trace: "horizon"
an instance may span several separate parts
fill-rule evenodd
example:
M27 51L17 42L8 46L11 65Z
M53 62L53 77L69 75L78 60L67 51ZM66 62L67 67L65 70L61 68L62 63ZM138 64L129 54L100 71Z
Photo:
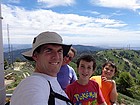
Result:
M3 43L6 44L8 43L8 30L9 34L10 44L28 44L32 43L33 38L43 31L54 31L60 34L66 44L80 45L91 46L116 47L139 47L140 43L140 3L136 0L116 0L118 1L110 0L111 1L106 0L102 1L103 0L89 0L85 1L77 0L64 0L62 1L56 0L52 2L52 0L28 0L30 1L24 0L6 0L1 2L3 21L2 19L3 35Z
M91 45L80 45L80 44L78 44L76 45L76 44L73 44L73 46L98 47L98 48L103 48L103 49L129 49L129 50L140 50L140 47L131 47L129 44L128 46L122 46L122 47L108 47L108 46L91 46ZM10 50L13 49L13 52L14 50L22 49L21 46L23 47L24 46L24 48L23 49L26 49L26 48L31 48L32 47L32 44L10 44L11 47L10 47ZM6 50L6 53L8 50L9 49L9 45L8 44L3 44L4 50ZM6 49L7 49L7 50ZM4 51L5 52L5 51Z

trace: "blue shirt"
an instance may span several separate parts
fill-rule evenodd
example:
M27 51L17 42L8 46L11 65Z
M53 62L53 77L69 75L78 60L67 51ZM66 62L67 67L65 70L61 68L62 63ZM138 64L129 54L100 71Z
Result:
M67 86L68 85L72 83L76 80L77 80L77 76L73 68L70 66L66 64L66 65L61 66L59 73L57 75L57 79L62 89L65 90Z

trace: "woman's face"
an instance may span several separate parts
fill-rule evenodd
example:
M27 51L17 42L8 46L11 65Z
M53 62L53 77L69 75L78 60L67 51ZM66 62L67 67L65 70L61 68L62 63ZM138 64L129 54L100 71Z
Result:
M69 64L74 57L74 53L70 50L67 55L63 58L63 64L61 65Z

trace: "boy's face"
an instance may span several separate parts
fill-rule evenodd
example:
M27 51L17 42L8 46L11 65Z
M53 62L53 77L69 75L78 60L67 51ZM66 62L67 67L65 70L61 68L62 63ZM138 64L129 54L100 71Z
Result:
M114 68L109 64L105 66L102 70L102 76L104 76L108 79L110 79L114 76L115 72L115 68Z
M89 79L94 72L93 69L93 62L92 61L90 62L86 62L88 61L81 60L79 64L79 67L77 68L79 75L79 79L85 80L89 80Z

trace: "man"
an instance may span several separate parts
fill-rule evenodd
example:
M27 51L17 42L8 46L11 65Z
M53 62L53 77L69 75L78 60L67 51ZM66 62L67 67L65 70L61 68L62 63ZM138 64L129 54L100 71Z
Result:
M32 46L32 49L29 51L22 53L25 58L32 61L35 61L35 70L33 74L25 79L18 85L13 94L10 105L50 105L50 91L52 90L57 93L63 95L64 97L68 97L67 96L63 90L61 88L57 80L57 74L59 71L63 61L63 56L66 56L71 46L72 45L65 45L62 43L62 39L60 35L54 32L43 32L38 35L38 36L34 38ZM66 105L66 102L60 99L56 98L55 99L55 105Z
M60 85L63 90L65 90L67 86L68 85L72 83L77 80L77 76L74 69L70 66L68 65L72 60L75 56L76 54L76 49L75 49L72 47L71 47L67 55L63 58L63 62L59 72L57 75L57 78Z

